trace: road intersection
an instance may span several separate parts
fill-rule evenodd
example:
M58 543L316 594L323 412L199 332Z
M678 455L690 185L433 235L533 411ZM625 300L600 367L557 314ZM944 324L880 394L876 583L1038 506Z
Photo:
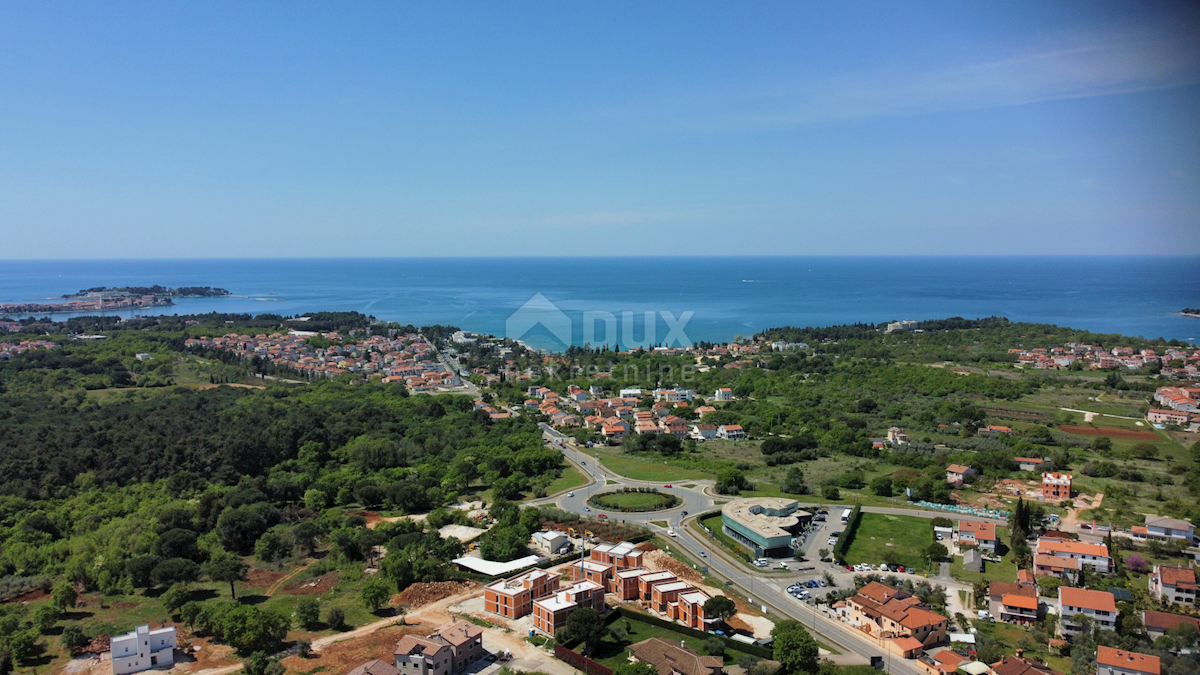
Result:
M903 675L922 675L923 671L914 663L890 656L877 642L827 614L831 610L815 601L802 602L788 595L785 589L795 582L821 578L828 571L838 587L818 589L822 595L841 588L853 587L853 573L833 564L818 562L796 563L789 561L789 567L804 566L804 570L764 570L753 567L727 553L719 543L696 532L690 525L696 517L713 509L728 498L716 494L712 480L688 480L666 486L663 482L635 480L616 474L604 466L598 455L589 455L566 436L543 422L544 437L551 446L561 451L566 459L588 479L588 483L567 493L536 500L534 504L553 504L568 511L593 516L605 515L611 518L643 525L663 535L669 529L676 533L671 543L698 564L708 568L707 573L773 614L799 620L814 631L820 640L845 653L837 660L847 663L867 663L871 656L883 656L887 661L887 672ZM678 496L682 502L674 508L654 512L624 513L596 511L587 507L586 500L593 494L621 487L651 487ZM948 516L944 512L890 507L864 507L863 512L927 517ZM958 604L957 591L972 589L949 578L944 565L941 573L933 581L944 586L952 606ZM807 548L820 548L826 531L841 529L835 524L826 524L808 538ZM919 575L897 574L903 578L926 578ZM802 503L800 507L817 509L819 505ZM655 521L669 525L665 529Z

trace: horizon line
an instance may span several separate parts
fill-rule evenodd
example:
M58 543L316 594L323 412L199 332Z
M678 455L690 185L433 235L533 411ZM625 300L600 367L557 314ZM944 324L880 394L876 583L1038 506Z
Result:
M862 253L858 254L668 254L659 255L645 254L598 255L572 254L550 255L537 254L519 255L410 255L400 256L240 256L218 257L146 257L0 258L0 262L15 263L50 262L119 262L196 261L341 260L447 260L600 259L799 259L823 258L828 259L851 258L902 259L992 258L999 259L1034 258L1040 259L1061 258L1085 259L1090 258L1200 258L1200 253L1097 253L1091 254L1069 253L969 253L893 254Z

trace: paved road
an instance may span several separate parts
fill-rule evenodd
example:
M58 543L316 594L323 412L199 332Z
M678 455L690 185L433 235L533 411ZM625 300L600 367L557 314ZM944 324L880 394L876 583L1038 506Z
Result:
M800 602L786 593L786 588L797 581L820 578L829 571L839 588L852 587L854 573L826 563L788 563L794 570L786 572L754 569L728 555L720 546L693 533L688 524L698 515L712 509L715 500L712 480L687 480L668 489L662 483L629 479L611 472L594 456L568 442L568 437L542 423L545 439L589 479L589 484L573 490L574 498L565 494L540 500L535 503L553 503L569 511L598 515L604 511L585 510L587 497L607 487L628 486L656 486L681 498L684 503L673 509L648 513L606 513L610 518L639 523L662 533L663 528L651 524L652 521L666 521L677 536L671 541L694 561L709 568L710 577L726 580L759 605L765 605L775 614L800 620L816 632L821 640L844 652L861 656L865 660L874 655L885 656L888 672L900 675L924 675L913 662L892 657L874 641L823 612L824 607ZM863 507L866 512L932 517L948 515L939 511L922 511L890 507ZM829 532L840 530L840 523L833 520L808 537L807 549L823 548ZM952 595L963 586L952 581L947 583L939 579L947 588L947 594ZM814 595L823 595L835 589L813 589ZM799 566L813 567L808 570L795 570ZM916 575L897 575L903 577L921 578ZM818 504L803 504L816 509ZM683 484L695 486L686 489Z

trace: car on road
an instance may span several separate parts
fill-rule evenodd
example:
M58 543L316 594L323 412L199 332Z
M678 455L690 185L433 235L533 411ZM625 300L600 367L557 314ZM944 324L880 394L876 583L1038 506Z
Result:
M700 556L706 558L707 556L707 555L705 551L701 550L699 553Z
M597 516L600 519L608 519L608 516L602 513Z
M675 531L673 530L667 530L666 534L670 537L674 537L673 538L677 536Z
M587 465L586 461L581 461L581 466L587 466Z
M665 483L664 488L672 488L672 484L666 484Z
M566 495L570 498L576 497L574 492L570 492Z
M682 511L681 516L685 517L688 516L688 511L684 510L686 511Z
M584 508L585 512L589 512L591 511L590 507L589 507L585 505Z

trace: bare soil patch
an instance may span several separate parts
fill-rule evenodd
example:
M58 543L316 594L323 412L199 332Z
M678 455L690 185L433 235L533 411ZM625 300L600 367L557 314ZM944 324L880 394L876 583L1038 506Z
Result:
M446 582L420 583L411 585L399 594L393 597L392 605L404 605L410 607L420 607L460 593L465 593L479 586L475 581L448 581Z
M296 655L287 656L282 662L289 673L312 673L314 669L321 668L321 674L340 675L372 659L381 659L390 662L396 643L406 634L425 634L429 632L429 627L388 625L359 638L335 643L321 649L308 658L301 658Z
M1108 427L1059 426L1058 428L1065 432L1078 435L1118 437L1124 438L1144 440L1162 440L1159 435L1150 431L1141 431L1128 429Z
M655 550L647 553L644 557L646 567L656 571L668 571L673 573L680 579L697 584L701 582L703 576L689 566L660 550Z
M340 571L335 570L312 579L294 580L283 587L282 592L293 595L299 595L322 594L330 591L336 584L340 578Z
M3 602L8 603L24 603L36 601L48 597L49 593L44 591L39 588L34 588Z
M255 568L248 570L245 586L249 588L265 588L270 586L279 580L287 576L287 573Z

